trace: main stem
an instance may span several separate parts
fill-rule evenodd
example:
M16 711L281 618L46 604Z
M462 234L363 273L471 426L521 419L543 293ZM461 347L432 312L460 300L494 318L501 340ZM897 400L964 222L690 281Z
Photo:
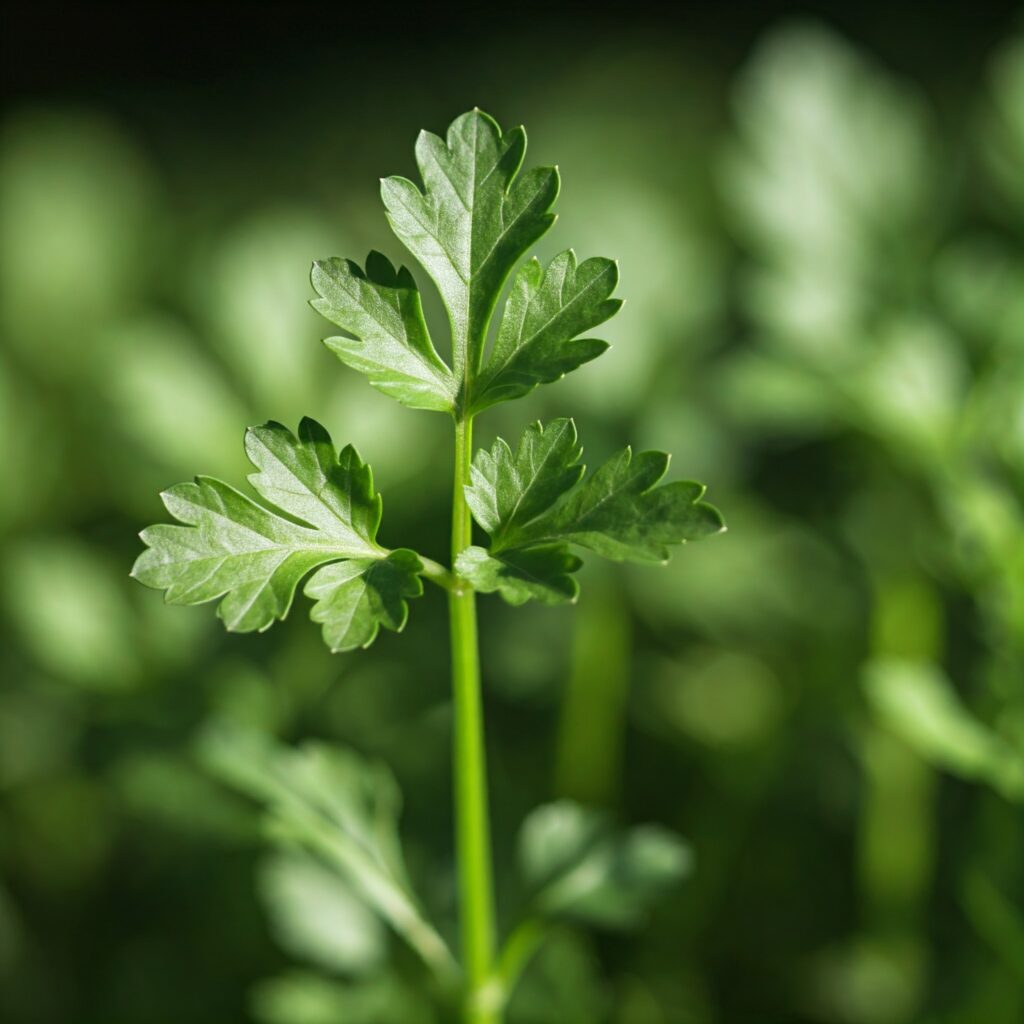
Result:
M462 953L466 975L464 1024L501 1024L500 989L494 974L494 915L483 715L482 708L475 598L473 588L457 579L449 594L454 715L454 782L457 862L461 919ZM455 423L455 462L452 525L452 565L460 552L471 544L471 516L464 496L472 454L472 417L459 417Z

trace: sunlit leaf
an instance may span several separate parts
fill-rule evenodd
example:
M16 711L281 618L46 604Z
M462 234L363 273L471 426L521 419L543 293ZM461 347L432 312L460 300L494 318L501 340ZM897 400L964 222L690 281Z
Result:
M300 580L315 567L344 560L345 567L321 569L307 584L307 593L315 599L314 618L323 625L325 640L334 651L370 644L380 628L401 629L406 619L405 599L423 592L416 575L423 566L410 551L389 552L375 542L381 515L381 500L374 490L371 472L350 445L337 454L324 427L307 418L302 421L297 437L280 424L269 423L246 432L246 452L258 472L248 478L257 492L299 523L266 509L221 481L206 477L170 488L162 497L170 513L184 525L156 525L141 533L148 549L137 559L132 575L145 585L165 590L169 603L197 604L223 597L218 612L230 631L264 630L287 614Z
M549 166L519 173L526 150L526 134L521 126L503 133L494 119L476 109L457 118L450 126L445 139L423 131L416 142L416 156L425 191L407 179L393 176L382 181L382 196L395 233L429 273L444 300L455 336L454 369L456 378L463 383L479 368L488 324L500 291L518 259L552 224L555 216L549 212L559 191L558 173Z
M723 529L722 517L714 507L701 501L705 488L688 480L655 487L667 470L669 457L659 452L640 452L635 458L628 447L584 479L575 427L571 420L559 419L544 425L537 422L526 429L514 453L502 439L475 456L466 497L475 519L492 536L488 550L470 547L457 558L456 570L483 592L499 591L514 605L534 597L551 603L575 598L576 588L569 575L581 564L567 549L572 543L610 559L663 562L669 558L668 546L710 535Z
M545 425L538 422L527 427L514 454L503 438L498 438L491 449L477 452L471 468L471 484L466 490L466 499L477 522L490 534L493 548L500 546L503 540L547 510L582 478L585 469L579 462L583 449L578 443L575 425L571 419L557 419Z
M365 271L352 261L335 258L314 262L311 282L320 297L311 303L320 314L347 332L349 336L327 338L325 343L344 363L366 374L373 386L409 407L449 412L453 407L457 389L451 371L434 349L423 315L420 296L411 274L403 267L396 270L382 253L370 252Z
M578 336L613 316L622 305L621 300L609 298L618 281L618 267L612 260L592 258L578 265L574 251L568 250L555 257L545 271L535 258L522 266L516 276L501 319L493 352L474 385L473 409L478 411L496 403L521 397L541 383L553 381L603 353L608 347L606 342Z

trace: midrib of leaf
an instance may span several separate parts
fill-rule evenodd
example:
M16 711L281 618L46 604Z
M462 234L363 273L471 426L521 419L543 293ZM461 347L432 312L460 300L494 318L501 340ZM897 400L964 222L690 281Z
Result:
M357 547L342 546L336 542L347 538L340 534L333 535L281 518L255 504L259 511L296 532L295 541L282 541L231 517L223 511L188 502L192 506L228 525L223 535L228 536L240 530L248 538L252 538L255 542L252 547L230 550L225 554L210 555L209 558L219 558L223 561L230 557L240 558L269 551L279 551L288 554L300 551L322 551L335 554L341 558L367 557L376 558L386 557L390 552L382 548L365 546L366 541L353 531L351 535L356 541ZM198 526L185 525L182 529L196 531L200 540L203 536ZM208 560L201 558L188 560L191 564L202 563ZM313 493L307 490L302 493Z
M586 506L579 516L579 521L582 522L592 515L605 504L627 488L629 484L638 477L634 463L629 477L621 481L621 485L617 487L612 484L599 499ZM632 454L631 449L627 449L629 456L632 462ZM620 459L624 457L620 455Z
M506 237L510 230L529 211L529 203L526 203L514 219L507 225L504 220L504 205L500 212L502 223L502 230L478 269L473 275L475 279L491 259L502 240ZM485 333L484 329L481 333Z
M343 839L350 854L358 852L359 860L364 868L369 868L375 873L384 875L390 879L393 874L388 864L377 857L372 849L368 847L362 835L358 817L353 818L347 809L334 808L334 812L342 819L340 831L330 812L316 805L311 805L296 795L285 785L272 777L269 781L273 791L281 801L297 817L306 820L310 825L327 831L337 838ZM397 882L392 881L396 888L400 888Z
M461 200L469 216L470 234L468 277L459 275L465 286L465 295L463 315L464 325L461 338L455 340L459 350L454 360L461 371L462 385L461 392L463 404L468 407L471 388L471 380L475 367L471 366L470 351L476 341L471 336L473 326L470 322L472 306L473 284L477 277L477 272L474 268L474 249L476 242L476 224L475 215L478 192L482 184L476 178L477 146L479 131L479 119L473 118L472 159L472 173L470 179L472 186L472 203L467 205L460 195ZM493 173L501 159L499 139L499 154L495 165L487 174ZM454 190L458 195L458 189L453 185Z
M422 209L425 204L420 203L414 208L407 203L404 196L400 195L399 200L402 206L421 227L425 235L433 239L447 258L449 264L456 275L464 284L468 283L467 279L459 269L457 261L453 256L445 242L440 236L436 215L434 224L424 221L422 214Z
M470 394L471 378L478 368L474 363L481 362L486 343L486 335L498 296L496 292L490 309L486 313L482 323L474 325L469 322L473 305L472 300L474 284L479 280L500 245L511 229L528 211L530 203L526 203L511 223L506 224L504 202L508 199L509 190L515 182L515 176L509 181L509 189L503 190L501 202L498 207L501 229L488 251L478 265L474 266L475 247L477 234L475 216L478 194L506 156L507 148L503 149L504 135L498 134L498 154L492 166L482 178L477 179L477 144L479 132L479 121L475 119L473 123L472 167L473 197L472 207L468 207L472 235L470 247L470 274L466 284L467 293L465 314L466 324L465 350L463 354L463 393L467 401ZM476 359L470 360L470 351L476 348ZM517 168L516 177L521 173L521 168Z

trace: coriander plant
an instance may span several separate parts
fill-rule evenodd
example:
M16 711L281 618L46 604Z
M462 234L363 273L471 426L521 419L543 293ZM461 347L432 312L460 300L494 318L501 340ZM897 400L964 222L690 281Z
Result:
M348 651L372 643L381 627L400 632L425 577L448 593L454 714L454 787L461 967L410 894L391 842L385 852L371 836L376 788L364 788L331 806L329 778L352 778L351 762L318 750L264 762L266 750L242 754L240 770L311 850L324 853L418 954L460 1005L461 1020L478 1024L498 1022L521 970L557 916L611 925L632 923L659 887L679 875L685 857L677 841L654 827L614 836L598 815L564 802L535 811L522 830L520 859L533 896L521 921L497 954L475 594L498 592L509 604L574 602L580 548L614 560L665 563L671 546L722 531L721 515L702 499L704 486L688 481L659 484L669 465L667 453L624 449L587 475L574 422L566 418L528 425L514 447L499 438L489 450L472 451L473 420L493 405L524 396L602 354L608 344L584 334L617 313L617 265L604 257L579 261L570 248L544 266L535 258L516 264L553 223L560 176L553 166L520 172L527 146L523 127L502 132L494 120L477 109L456 118L444 139L423 131L415 147L424 189L399 176L383 180L382 195L391 227L434 283L447 311L451 335L449 362L434 347L412 272L371 251L364 267L337 257L312 264L313 308L344 332L324 342L345 364L365 374L373 386L408 407L450 415L455 431L450 567L407 547L387 549L376 538L383 508L370 470L350 444L338 451L325 428L307 417L294 433L276 421L248 429L244 446L256 471L248 479L263 504L220 481L206 476L170 488L161 497L178 524L146 528L133 576L174 603L195 604L220 599L218 613L230 631L263 631L287 614L300 581L331 651ZM514 270L493 342L487 344L492 315ZM489 540L474 544L473 519Z

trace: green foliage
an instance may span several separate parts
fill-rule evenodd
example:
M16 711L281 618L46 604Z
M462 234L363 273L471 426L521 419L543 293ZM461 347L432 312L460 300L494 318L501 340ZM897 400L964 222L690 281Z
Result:
M118 584L118 572L85 546L68 540L36 539L6 561L3 577L4 601L26 645L37 652L38 662L56 677L70 679L82 687L112 690L128 687L138 673L137 652L122 645L123 634L135 624L126 594ZM61 636L61 643L53 643L54 636Z
M301 852L287 851L275 854L263 864L259 876L259 885L273 931L280 946L294 956L331 973L364 974L380 966L387 954L385 934L379 917L362 902L342 876L314 858Z
M138 559L131 574L145 585L166 590L169 603L195 604L223 598L217 612L231 631L262 631L287 614L299 582L315 567L345 559L343 565L323 568L309 579L305 592L316 601L311 617L322 625L326 644L335 652L371 644L381 626L400 631L408 615L405 599L423 592L417 574L423 567L413 551L388 551L375 542L383 504L374 490L371 472L350 445L337 454L325 428L308 418L301 422L298 437L276 422L246 432L246 452L258 472L248 478L258 494L293 519L268 510L221 481L206 477L172 487L162 495L165 506L184 526L156 525L143 531L142 538L149 548Z
M559 191L559 179L555 168L538 168L519 175L526 149L526 133L521 126L502 134L497 122L477 109L455 119L444 140L424 130L416 141L416 159L426 189L422 193L413 182L399 176L383 179L381 192L393 230L433 279L447 308L454 337L461 342L454 347L455 372L463 401L482 360L488 324L502 287L520 256L550 228L555 216L549 212Z
M664 452L622 450L586 478L574 422L566 418L528 427L514 452L502 438L471 459L472 419L482 411L558 379L607 350L606 342L582 336L618 312L616 263L563 251L545 269L534 257L515 275L487 362L488 327L501 292L525 251L551 226L559 176L553 167L520 173L527 142L522 127L503 133L494 120L476 109L456 119L444 139L422 132L415 147L425 191L403 178L384 179L381 192L393 230L436 284L451 326L451 368L434 347L413 273L371 250L364 267L336 257L312 264L313 307L345 333L325 340L328 348L382 393L411 408L448 413L454 419L456 456L451 551L454 573L406 548L387 550L376 541L383 508L369 470L350 444L337 452L325 428L306 416L296 436L276 422L248 429L245 450L256 471L248 479L265 506L211 476L170 488L161 497L180 525L149 526L132 576L165 592L168 603L195 604L220 599L218 613L230 631L262 631L287 615L301 581L331 652L368 646L382 627L400 632L424 575L451 592L457 829L463 980L439 932L424 918L404 871L397 833L398 789L390 775L350 754L317 744L292 750L244 736L216 736L204 748L214 771L266 806L271 835L290 851L264 868L263 890L280 943L301 959L359 976L383 961L380 923L386 923L418 953L446 992L459 987L466 1024L496 1022L522 967L503 971L495 960L483 740L477 712L480 685L473 592L499 592L511 603L572 601L577 595L575 545L616 561L667 562L670 547L723 530L719 512L702 501L704 485L683 480L659 486L670 461ZM638 923L656 896L686 873L690 854L680 841L654 826L614 836L600 818L574 805L561 804L536 812L523 831L523 856L536 914L622 927ZM257 1016L274 1024L338 1016L351 1021L397 1019L393 996L371 979L357 986L325 986L292 977L273 982L258 995ZM473 545L471 513L491 537L488 549Z
M219 729L205 736L201 749L205 763L225 782L264 805L269 833L287 848L299 847L341 876L346 888L343 896L334 893L335 902L353 897L405 939L439 976L448 980L454 967L444 942L425 918L411 889L401 853L398 825L401 797L392 775L382 764L368 763L351 751L310 742L297 749L276 745L257 735ZM296 925L294 905L289 908L287 929L294 942L321 950L323 937L310 935L310 921ZM308 873L301 881L304 900L310 881ZM370 951L362 947L356 960L370 956ZM317 874L315 884L322 884L327 875Z
M1024 801L1024 752L982 723L963 706L948 680L935 665L889 659L876 661L867 667L864 683L869 700L884 723L927 761L968 779L986 781L1011 800Z
M521 397L541 383L553 381L606 351L608 343L595 339L579 339L579 335L613 316L622 305L621 300L609 298L618 281L618 267L612 260L593 258L578 266L574 251L570 250L557 255L545 272L536 258L528 261L517 274L499 326L494 349L474 388L473 411L479 411L496 403Z
M726 151L725 181L737 231L757 254L747 292L748 306L773 330L769 340L834 373L841 362L857 359L864 351L862 332L869 329L877 295L896 292L905 282L892 271L920 245L933 182L924 112L916 95L877 69L831 31L811 24L772 35L759 49L738 83L735 100L739 132Z
M313 263L314 308L347 334L326 339L327 346L383 393L412 408L448 412L465 421L491 405L522 396L603 353L606 342L578 337L615 314L622 302L611 297L619 278L615 262L598 257L579 262L571 249L555 257L545 271L537 259L526 261L514 279L489 359L484 363L488 327L499 293L523 252L551 226L558 174L546 167L520 174L527 141L522 127L503 133L493 119L476 109L453 121L445 140L423 131L415 149L425 191L403 178L385 178L381 188L390 224L434 281L445 305L452 330L453 372L437 353L424 318L420 294L410 271L371 251L364 270L350 260L328 259ZM375 542L381 512L368 469L349 445L336 458L326 431L306 418L297 439L276 424L250 429L246 451L260 472L249 479L259 494L298 523L268 511L219 481L203 477L165 492L164 503L186 527L152 526L142 534L150 549L139 558L133 574L144 584L166 590L169 602L194 604L222 597L219 615L232 631L264 630L287 614L299 581L317 566L304 591L316 601L312 614L332 652L371 644L381 626L398 632L405 625L408 598L419 596L424 565L411 549L388 552ZM613 560L667 562L668 546L719 532L724 526L718 511L701 500L705 487L685 480L656 487L668 468L668 454L625 449L581 482L584 470L572 420L528 426L514 454L503 439L476 454L465 496L476 520L490 535L490 545L456 551L456 573L481 593L500 592L509 603L573 601L579 589L572 575L582 564L569 545L584 547Z
M551 603L576 599L577 586L570 576L582 563L568 550L571 543L611 559L662 562L669 560L668 545L697 539L723 530L723 519L714 507L700 500L705 487L685 480L655 487L668 468L669 456L660 452L641 452L634 458L628 447L602 465L585 480L575 425L570 419L558 419L546 425L537 422L526 429L514 454L500 437L489 452L479 451L472 466L472 482L466 489L466 498L477 522L491 535L489 550L472 547L460 556L456 569L480 591L499 591L513 605L535 598Z
M396 271L387 258L377 252L370 252L364 273L354 262L335 258L313 263L312 285L321 297L310 304L323 316L349 333L351 337L326 338L325 344L346 364L366 374L372 384L384 393L413 408L450 411L454 405L456 390L451 371L435 351L423 315L420 295L409 271L403 267Z
M522 872L533 892L532 903L536 913L546 917L565 917L611 928L632 927L640 924L666 891L690 873L693 858L689 847L673 834L657 826L639 826L617 834L603 815L565 800L538 808L524 821L518 842Z

